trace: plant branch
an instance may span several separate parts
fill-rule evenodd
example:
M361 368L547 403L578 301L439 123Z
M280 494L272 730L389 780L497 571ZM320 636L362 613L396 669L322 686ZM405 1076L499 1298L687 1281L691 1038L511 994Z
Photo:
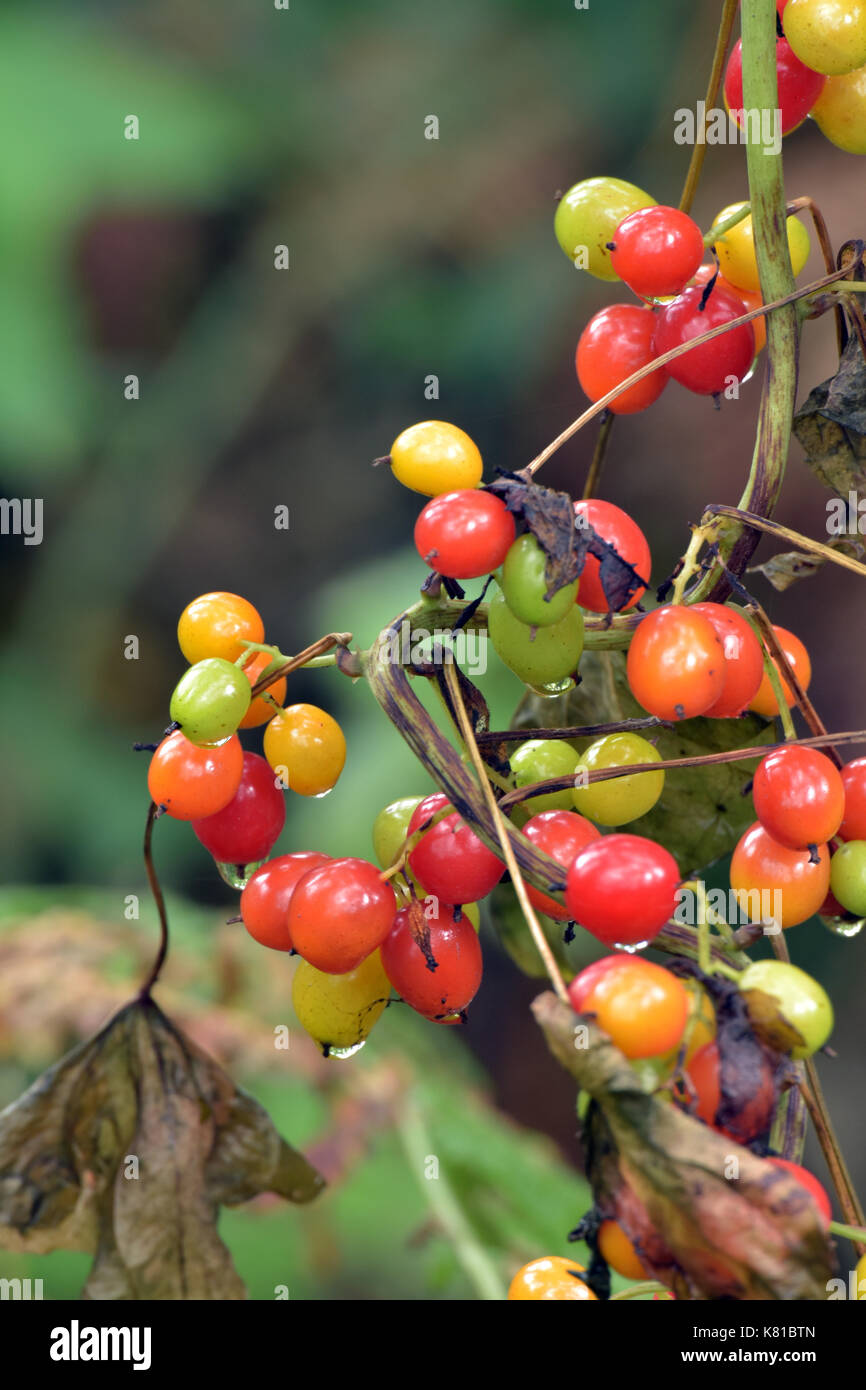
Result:
M143 1001L150 998L151 992L159 977L167 955L169 939L169 931L167 913L162 889L154 865L152 851L152 842L153 828L159 813L157 805L152 801L149 807L146 824L143 851L147 876L160 921L160 943L156 957L150 970L139 991L138 998Z
M722 11L706 93L704 109L704 128L697 133L697 139L693 148L679 206L681 212L690 212L700 178L706 151L705 137L706 127L706 113L716 107L719 97L727 52L733 31L739 0L725 0Z

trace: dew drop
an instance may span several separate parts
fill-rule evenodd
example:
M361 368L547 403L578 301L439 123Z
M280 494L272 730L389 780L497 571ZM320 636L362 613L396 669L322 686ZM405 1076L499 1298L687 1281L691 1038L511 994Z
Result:
M630 954L634 954L647 948L651 943L651 939L647 939L642 941L634 943L613 943L613 950L620 951Z
M264 859L245 865L240 865L215 861L217 869L221 877L231 888L242 891L258 868L266 861Z
M857 937L866 923L866 919L858 919L852 920L836 917L821 917L822 922L832 934L846 938Z
M328 795L329 795L333 788L328 788L328 789L319 793L313 795L312 799L322 799Z
M559 681L538 685L529 684L529 689L535 694L543 698L552 698L567 692L573 689L575 685L575 680L569 676Z
M366 1044L366 1039L364 1039L354 1045L347 1047L329 1047L326 1054L327 1058L333 1058L342 1060L351 1057L361 1050Z

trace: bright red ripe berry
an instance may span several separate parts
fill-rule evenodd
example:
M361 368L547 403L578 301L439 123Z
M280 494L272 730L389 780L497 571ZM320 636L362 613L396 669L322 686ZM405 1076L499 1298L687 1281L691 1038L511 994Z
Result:
M718 1043L714 1041L707 1044L696 1053L687 1066L686 1073L694 1093L691 1099L695 1102L692 1113L709 1125L741 1144L746 1144L766 1131L771 1123L775 1106L776 1092L772 1068L763 1053L755 1054L757 1072L750 1097L736 1116L727 1115L724 1128L717 1123L722 1098L720 1074L721 1063Z
M566 903L572 918L607 945L633 945L652 940L672 916L676 906L676 891L681 877L676 861L664 847L637 835L619 833L602 837L592 842L578 854L567 875Z
M640 306L619 304L607 307L594 315L583 330L576 349L575 364L581 387L594 403L632 374L651 362L656 354L653 347L655 316L652 309ZM665 368L660 368L615 397L606 407L614 414L630 414L644 410L660 396L669 379Z
M702 262L705 248L700 228L690 216L673 207L660 206L639 209L626 217L617 227L612 240L611 265L618 275L638 295L647 299L679 294Z
M557 861L567 871L579 852L590 842L600 838L600 832L593 824L577 813L564 810L549 810L535 815L524 825L523 832L537 848ZM565 921L570 918L570 912L554 899L527 884L527 892L530 900L535 908L557 920Z
M708 602L700 602L691 606L691 611L699 613L711 622L723 646L725 660L724 682L720 696L705 712L707 717L733 717L743 712L760 688L764 672L763 653L760 642L745 617L734 609L724 605Z
M438 898L441 903L453 906L478 901L487 895L503 875L505 866L455 811L436 823L423 835L409 855L409 867L427 893Z
M436 919L422 923L429 936L424 950L412 933L412 909L406 908L397 913L390 931L381 947L382 966L395 990L410 1007L431 1020L439 1020L466 1010L480 986L482 974L482 958L478 935L465 913L458 918L452 908L448 908Z
M192 823L196 836L218 862L245 865L263 859L270 851L283 828L286 814L284 793L275 785L274 775L266 760L257 754L245 752L243 756L243 770L240 785L232 800L221 811Z
M776 59L778 94L778 108L781 114L781 134L786 135L803 121L818 99L827 79L823 74L813 71L797 58L786 38L776 37ZM725 100L732 114L743 112L742 51L742 41L738 40L731 53L726 70L724 89ZM735 116L738 124L742 126L742 121Z
M665 720L689 719L706 713L719 699L723 691L726 675L724 648L712 622L694 609L678 605L666 605L650 612L641 621L632 638L627 657L627 677L632 694L647 712Z
M832 761L818 750L794 746L775 749L763 759L754 775L753 796L757 816L767 833L780 844L794 850L825 843L835 835L842 820L845 804L845 793L842 778Z
M832 1219L832 1206L827 1193L822 1185L813 1174L800 1165L780 1157L771 1157L769 1160L773 1165L786 1171L805 1189L817 1207L824 1225L828 1225Z
M217 747L200 747L189 742L180 731L176 731L161 741L154 753L148 771L148 787L152 800L174 818L187 821L215 814L230 802L239 786L243 769L243 751L236 733Z
M644 533L627 513L612 503L594 498L580 501L574 503L576 525L587 523L600 538L615 548L619 556L630 564L641 578L649 581L652 563L650 549ZM600 579L601 561L588 553L579 582L577 601L580 607L595 613L606 613L610 609ZM637 603L644 592L644 588L637 588L630 601L630 607Z
M845 796L844 815L838 833L843 840L866 840L866 756L852 761L843 768L841 774Z
M241 894L240 907L243 923L250 935L259 943L272 949L290 952L293 948L288 923L288 909L294 890L301 878L311 870L330 862L330 857L320 852L296 852L280 856L262 865L248 881Z
M445 576L458 579L474 578L489 574L501 565L516 535L514 519L503 502L494 494L476 489L465 489L435 496L422 510L415 525L414 537L419 556L433 569Z
M748 371L755 357L755 336L750 323L732 329L668 362L666 369L675 380L696 394L717 395L734 380L741 381ZM702 309L705 287L696 286L685 290L658 314L654 341L656 354L660 355L723 324L729 323L743 314L743 301L716 283Z
M294 948L309 963L325 973L344 974L354 969L381 944L391 928L396 911L396 897L389 883L382 881L380 869L367 861L354 858L342 858L312 869L297 883L289 904L288 929Z
M411 836L423 826L430 826L436 818L442 820L444 812L454 810L444 793L430 793L420 801L412 814L408 823L407 835Z

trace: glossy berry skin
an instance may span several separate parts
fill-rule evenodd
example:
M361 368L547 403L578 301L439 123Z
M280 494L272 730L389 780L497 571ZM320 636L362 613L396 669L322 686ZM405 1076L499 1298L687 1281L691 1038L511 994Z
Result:
M390 931L381 948L382 963L391 984L406 1004L428 1019L441 1020L465 1010L477 993L482 978L482 958L478 934L465 914L457 918L453 908L441 905L438 916L424 923L429 932L429 950L436 965L436 970L430 970L425 953L413 937L410 908L397 913Z
M656 317L652 309L632 304L616 304L602 309L589 320L579 339L575 356L575 367L580 385L591 401L596 401L653 360ZM665 368L659 368L609 401L606 408L615 414L633 414L644 410L658 398L668 383L669 377Z
M778 108L781 114L781 134L787 135L804 120L820 96L826 77L806 66L795 54L786 38L776 37L776 57ZM742 41L738 40L729 56L724 83L724 97L730 113L743 113ZM742 126L742 120L735 116L738 125Z
M238 728L247 729L258 727L269 722L275 714L274 705L261 694L252 699L246 712ZM268 652L255 652L242 668L251 688L262 676L273 659ZM282 706L286 694L287 684L287 677L281 677L269 687L266 693L277 705Z
M579 761L579 755L567 741L544 739L531 739L515 746L509 757L516 787L526 787L536 782L559 777L573 777ZM561 791L544 793L529 799L522 804L533 814L554 810L571 811L573 806L571 788L566 788Z
M162 740L153 755L148 772L148 790L153 801L175 819L190 821L217 813L231 801L239 787L243 770L243 751L236 734L217 747L205 748L190 743L179 730Z
M289 904L288 927L293 946L304 959L325 973L344 974L354 969L383 942L393 923L396 911L396 897L389 883L381 881L379 868L364 860L344 857L310 870L296 885Z
M513 517L503 502L494 494L477 489L465 489L435 496L424 508L417 519L414 531L416 550L430 568L450 578L469 579L489 574L502 564L515 538L515 525Z
M691 606L691 610L708 619L722 643L725 657L723 686L719 697L705 712L706 718L732 717L742 713L759 690L764 672L762 647L750 624L740 612L730 606L707 602L700 602Z
M330 862L330 857L320 852L296 852L275 858L262 865L247 882L241 894L240 911L245 928L257 943L273 949L288 952L293 949L288 924L288 912L290 900L300 879L312 869L320 867Z
M846 75L828 78L824 89L811 114L823 135L837 147L849 153L861 155L866 154L866 65Z
M677 888L681 876L676 862L665 848L643 837L620 833L605 836L589 844L573 862L567 878L566 903L572 918L607 945L632 945L652 940L674 913Z
M170 712L172 721L180 725L185 737L199 746L217 745L235 733L250 704L250 685L242 670L220 658L208 658L190 667L178 683L171 697Z
M266 759L288 788L303 796L317 796L331 789L338 779L345 763L346 742L340 725L326 712L310 704L296 704L287 707L273 717L265 729L263 747Z
M547 810L533 816L523 827L523 833L539 850L547 854L563 867L564 875L580 851L589 843L600 838L600 833L590 822L572 811L560 810ZM530 901L537 910L559 921L568 921L570 916L569 910L551 897L527 884L527 891Z
M626 824L647 813L658 801L663 791L665 778L664 771L635 774L575 787L572 795L575 808L583 815L604 826L617 826ZM577 773L641 763L660 761L662 756L653 745L638 735L624 732L604 736L594 741L580 757Z
M577 1012L596 1015L598 1024L628 1059L658 1057L676 1046L682 1037L689 1013L690 999L684 983L663 967L645 959L624 953L612 959L603 973L595 972L587 983L579 973L568 987L570 1001Z
M584 524L592 527L599 538L611 545L622 559L629 563L641 578L649 582L652 564L650 549L643 532L626 512L610 502L595 498L578 501L574 505L576 525ZM577 601L582 608L594 613L607 613L609 606L602 587L600 575L601 561L588 553L579 582ZM640 586L632 596L627 607L631 608L639 601L645 590Z
M767 959L753 962L739 975L738 986L745 998L747 1011L750 1005L749 992L756 990L777 1000L780 1013L802 1038L802 1044L792 1049L791 1056L797 1060L808 1058L821 1049L829 1039L834 1025L834 1011L828 995L819 982L798 967L788 962Z
M716 1123L721 1102L720 1059L718 1044L713 1041L696 1053L686 1069L687 1076L696 1094L695 1105L686 1107L701 1120L741 1144L747 1144L765 1132L771 1125L776 1098L774 1079L769 1063L762 1055L752 1095L737 1116L729 1119L724 1129Z
M233 798L223 809L211 816L193 821L192 826L196 836L217 862L244 865L262 860L269 854L284 826L286 813L284 793L275 785L273 773L265 759L255 753L245 752L243 756L243 770L240 784Z
M692 218L674 207L657 206L637 210L622 221L614 232L611 265L616 274L640 297L650 299L679 294L702 262L705 248L700 228Z
M543 686L561 681L575 674L583 649L584 633L583 614L576 604L560 622L536 629L520 622L511 611L501 591L493 586L488 599L488 633L495 651L506 666L529 686Z
M780 1157L770 1157L768 1161L776 1167L786 1172L798 1182L807 1192L818 1210L822 1224L827 1227L832 1219L832 1206L829 1198L822 1184L806 1169L800 1165Z
M791 665L804 690L808 689L811 678L811 663L808 652L801 640L795 634L777 625L773 625L773 630L784 653ZM757 695L749 702L749 709L767 718L771 718L779 713L777 702L770 680L765 671ZM795 703L795 696L788 682L782 677L782 690L789 708ZM774 665L778 671L778 663L774 662Z
M483 468L481 455L473 440L462 430L450 423L438 421L424 421L409 427L398 435L391 447L390 462L393 474L406 488L430 497L457 490L475 488L481 480Z
M704 714L721 696L725 681L724 649L714 626L708 618L690 608L677 605L666 605L650 612L642 619L631 640L627 658L627 676L632 695L647 712L665 720L689 719Z
M569 615L577 595L578 581L566 585L548 598L548 582L544 574L548 556L531 533L519 536L510 547L504 561L500 582L501 589L510 610L522 622L531 626L546 626L561 621Z
M844 815L838 833L843 840L866 840L866 757L853 760L842 768L841 775L845 796Z
M426 894L435 896L441 903L452 906L479 901L489 893L503 875L505 866L487 847L456 812L451 812L425 832L409 855L409 867L423 887Z
M848 840L833 854L831 863L830 886L833 895L845 911L858 918L866 917L866 840Z
M409 822L423 798L416 796L400 798L390 803L379 812L373 824L372 835L374 854L381 867L386 868L394 863L409 832Z
M749 291L735 286L723 276L717 273L715 264L701 266L694 277L694 283L704 285L717 276L717 284L742 301L744 313L760 307L764 302L759 291ZM762 316L750 321L755 337L755 353L757 358L766 343L766 318Z
M318 970L303 959L299 961L292 983L292 1002L298 1021L327 1057L334 1049L355 1049L366 1040L372 1028L387 1006L392 988L382 966L380 951L374 951L353 970L341 975L329 974Z
M754 242L754 233L751 215L748 215L717 238L714 248L719 258L722 274L738 295L744 291L760 294L760 282ZM808 232L798 217L790 215L786 222L789 256L795 277L801 272L808 259L810 248ZM734 203L723 208L717 216L714 225L718 225L743 207L744 203Z
M612 267L608 245L617 227L628 214L642 207L654 205L654 199L633 184L612 177L593 177L575 184L566 192L557 207L554 224L556 237L566 256L579 268L586 269L597 278L610 282L618 277Z
M827 843L836 833L843 818L845 795L841 776L833 762L818 750L793 746L773 750L760 763L753 780L753 799L758 819L775 841L791 849L804 849L810 845Z
M740 382L749 371L755 356L755 337L750 322L737 327L698 347L694 348L666 364L666 371L680 384L697 394L714 395L722 392L733 378ZM698 286L688 288L658 313L654 343L656 355L660 355L741 316L743 312L742 301L716 283L702 309L704 290Z
M224 591L215 591L200 596L191 602L183 611L178 623L178 642L183 655L191 665L208 658L220 658L233 663L246 649L242 641L262 643L264 639L264 624L257 610L243 597Z
M789 0L784 13L785 33L792 49L801 62L819 73L836 76L849 73L866 65L866 0Z
M670 1074L679 1062L681 1050L684 1056L684 1065L688 1065L692 1057L703 1047L716 1038L717 1024L714 1006L708 994L696 980L685 979L683 983L689 998L689 1013L682 1038L670 1051L661 1055L658 1059L663 1076Z
M507 1296L508 1301L562 1300L567 1301L597 1301L597 1297L587 1285L578 1276L586 1271L578 1262L555 1256L548 1256L531 1261L520 1269L512 1279Z
M621 1226L615 1220L603 1220L598 1229L598 1250L609 1266L623 1277L632 1280L643 1280L649 1277L645 1267L639 1257L633 1244Z
M768 916L784 929L797 925L819 911L830 886L830 856L826 845L818 846L819 862L812 864L809 851L787 849L771 838L760 823L755 823L743 835L735 848L730 867L730 883L741 909L751 920L762 921Z
M434 792L419 800L416 806L410 815L407 827L407 835L413 835L423 828L427 829L443 820L445 816L452 813L454 809L446 796L440 792Z

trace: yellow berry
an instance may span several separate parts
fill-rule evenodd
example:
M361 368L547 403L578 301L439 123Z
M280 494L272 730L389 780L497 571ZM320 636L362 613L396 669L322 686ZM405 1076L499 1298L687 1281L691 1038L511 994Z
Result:
M854 154L866 154L866 65L846 75L829 77L819 98L811 113L825 137L842 150Z
M471 438L454 424L438 421L425 421L409 427L398 436L391 447L390 460L394 476L410 490L432 497L447 492L476 487L481 480L483 468L480 452Z
M310 704L295 704L284 709L273 717L265 730L263 741L264 755L271 766L282 778L287 788L305 796L317 796L331 789L337 781L345 763L346 742L340 725L326 712Z
M722 275L735 287L752 292L760 292L760 284L754 244L754 236L751 216L747 215L715 241L715 251L718 256ZM803 268L809 256L810 244L807 230L797 217L791 215L787 220L788 247L794 276L798 275ZM726 206L717 216L713 225L718 225L742 207L742 202Z

